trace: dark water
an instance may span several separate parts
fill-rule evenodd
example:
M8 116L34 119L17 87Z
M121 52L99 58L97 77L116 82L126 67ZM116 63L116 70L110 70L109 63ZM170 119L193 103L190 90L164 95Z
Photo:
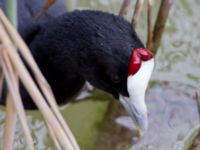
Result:
M199 11L200 7L200 1L196 0L186 1L188 0L184 0L180 1L174 1L166 27L166 30L162 42L162 44L156 57L156 67L151 79L157 83L152 88L148 90L147 99L147 103L149 111L149 129L145 136L138 142L131 147L131 140L126 140L124 149L159 150L180 150L185 149L190 133L199 123L199 118L196 105L195 96L195 92L200 73L200 31L199 33L200 25L200 15ZM86 101L81 102L62 108L62 112L65 118L68 122L76 136L79 143L84 150L89 150L93 148L99 134L99 126L103 119L107 109L109 96L98 92ZM48 137L48 133L41 116L39 112L28 112L28 120L35 142L37 149L54 149L52 146L52 142ZM97 9L118 14L122 0L66 0L70 10L75 8L86 9ZM132 132L134 129L131 120L126 116L120 116L112 121L117 124L118 127L124 127L128 129L126 132ZM146 32L146 16L145 10L138 24L137 31L142 40L145 42ZM18 125L16 129L15 144L15 149L25 149L25 146L20 126ZM4 124L4 108L0 108L0 141L2 141L3 128ZM113 134L109 137L119 136L116 131L116 135ZM115 149L116 144L108 149ZM154 8L154 14L157 10L157 7ZM128 14L130 19L132 11ZM162 83L158 85L157 80Z
M196 102L194 98L194 90L185 86L171 84L163 85L158 85L148 90L146 102L147 102L149 113L149 126L148 130L144 136L138 142L133 144L131 150L167 150L171 149L176 150L183 150L188 147L188 143L192 140L190 136L195 128L199 127L199 116ZM130 129L130 131L134 131L133 123L129 117L119 116L116 121L121 125Z

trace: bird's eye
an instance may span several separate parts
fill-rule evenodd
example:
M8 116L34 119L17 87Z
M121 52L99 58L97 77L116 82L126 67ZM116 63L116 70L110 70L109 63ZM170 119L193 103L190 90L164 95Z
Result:
M111 78L112 82L115 83L120 83L120 77L117 75L113 75Z

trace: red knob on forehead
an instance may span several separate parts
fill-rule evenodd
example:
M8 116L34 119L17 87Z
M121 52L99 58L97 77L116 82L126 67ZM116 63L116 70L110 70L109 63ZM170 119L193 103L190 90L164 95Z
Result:
M141 65L141 60L140 56L139 56L137 51L133 51L131 55L130 64L129 62L128 76L130 75L134 75L139 69Z
M153 53L152 55L151 51L146 48L138 48L134 50L137 51L143 61L146 61L151 59L152 57L153 59Z
M129 65L128 72L128 76L131 75L133 75L140 69L142 61L147 61L151 59L152 57L153 59L153 55L148 49L144 48L138 48L136 49L132 52Z

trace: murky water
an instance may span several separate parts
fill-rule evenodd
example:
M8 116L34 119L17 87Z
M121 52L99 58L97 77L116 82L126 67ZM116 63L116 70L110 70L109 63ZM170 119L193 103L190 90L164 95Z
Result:
M166 28L166 32L163 38L161 47L156 57L156 67L151 80L160 81L167 81L175 84L165 86L163 85L158 85L149 90L147 99L148 103L150 123L149 129L145 137L133 146L132 149L157 150L166 150L171 149L175 150L184 149L183 142L187 134L199 123L196 103L194 100L194 93L200 74L200 22L199 24L200 16L199 10L200 8L200 1L196 0L186 1L188 0L184 0L180 1L174 1ZM94 96L87 101L74 104L74 105L62 109L62 113L71 126L83 150L91 150L99 134L99 126L107 109L108 102L104 100L111 99L106 95L101 93ZM28 112L28 119L30 127L33 131L33 135L37 149L54 149L49 138L46 138L49 136L41 116L38 112ZM66 0L70 11L75 8L86 9L97 9L118 14L122 0ZM137 31L142 40L145 42L146 32L145 20L146 15L145 10L138 24ZM20 126L17 126L15 140L15 149L25 149L25 146ZM4 109L0 107L0 141L2 141L3 128L4 124ZM125 118L117 118L120 124L119 126L124 126L133 131L130 120L125 121L123 119ZM128 14L130 19L132 11ZM155 7L154 13L158 10ZM100 100L98 101L93 101L92 99ZM126 143L130 143L128 139ZM124 121L121 123L120 119ZM85 120L91 120L89 122Z
M148 130L142 138L129 149L134 150L170 150L168 149L177 150L184 150L187 146L187 141L190 140L188 136L195 127L199 125L199 116L198 111L197 104L193 97L194 91L190 88L184 86L169 84L171 85L158 85L150 89L147 94L147 102L149 114L149 126ZM129 128L130 132L135 130L133 123L129 117L121 116L117 118L116 122L125 127Z

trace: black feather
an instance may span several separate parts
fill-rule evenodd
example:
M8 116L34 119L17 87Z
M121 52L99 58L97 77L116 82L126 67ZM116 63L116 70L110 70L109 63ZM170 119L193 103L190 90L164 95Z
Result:
M128 66L131 53L135 48L144 47L129 23L123 19L115 15L98 11L86 10L81 11L75 11L63 14L58 17L54 17L42 22L36 23L37 31L32 30L36 34L27 34L24 38L27 42L36 61L51 87L59 104L65 102L75 95L81 88L86 80L96 87L110 93L116 97L120 94L128 96L127 87L126 83L127 79ZM22 86L21 87L21 91L24 103L26 108L33 108L34 106L32 102L25 100L30 98ZM112 77L117 75L120 81L121 82L113 82ZM23 32L28 33L22 30L21 34L23 35Z

